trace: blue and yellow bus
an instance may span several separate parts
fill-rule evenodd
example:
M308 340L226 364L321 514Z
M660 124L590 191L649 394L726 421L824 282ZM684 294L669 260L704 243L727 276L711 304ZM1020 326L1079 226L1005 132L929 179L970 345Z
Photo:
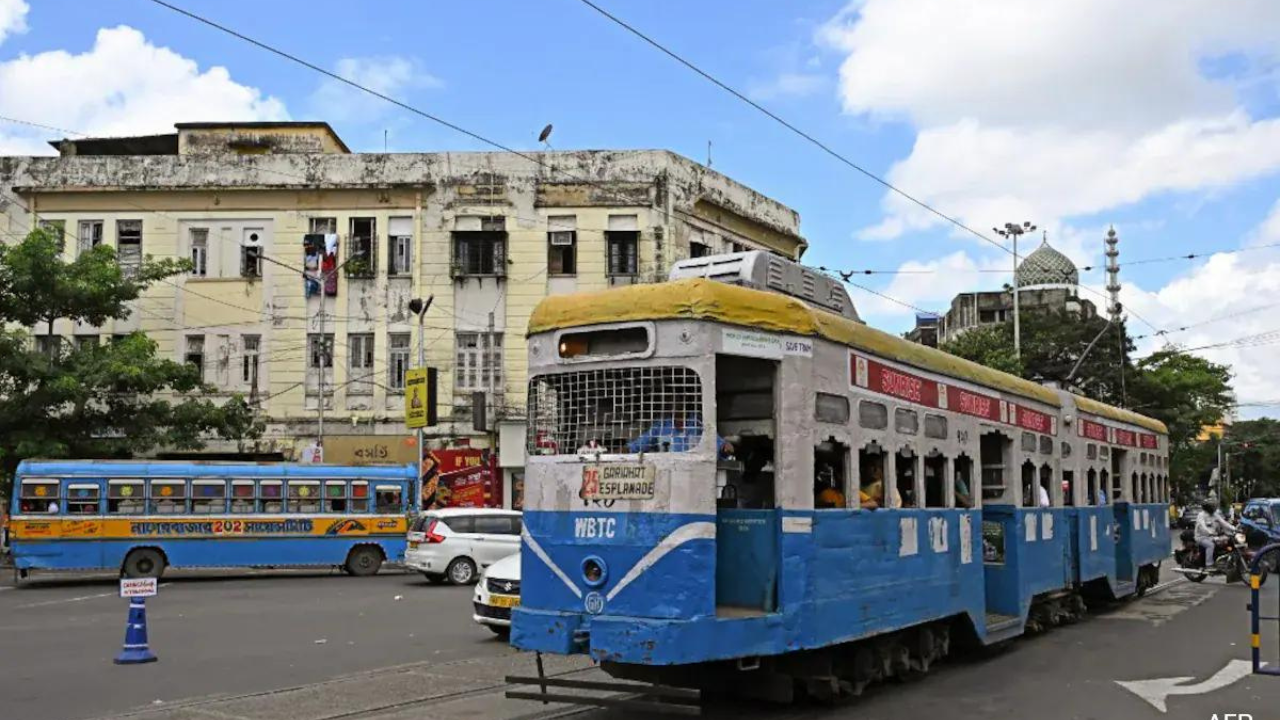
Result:
M275 463L92 461L23 461L17 469L9 529L13 558L21 578L37 570L118 570L126 577L159 577L166 568L194 568L340 566L352 575L374 575L384 562L403 561L408 518L417 513L416 475L412 466L299 465Z

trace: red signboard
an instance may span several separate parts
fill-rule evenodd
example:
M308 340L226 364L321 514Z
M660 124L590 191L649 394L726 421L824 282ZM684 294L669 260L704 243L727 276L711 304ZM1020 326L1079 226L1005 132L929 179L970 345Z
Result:
M1114 430L1115 444L1130 447L1137 447L1137 441L1136 434L1132 431L1116 428Z
M1157 436L1149 434L1139 434L1140 446L1144 449L1157 449L1158 445L1158 441Z
M1051 415L994 397L893 368L864 356L850 353L851 380L854 386L904 400L916 404L1013 425L1046 434L1057 434L1057 422Z
M459 448L431 451L430 456L438 473L438 481L433 493L423 493L430 498L430 507L502 507L502 491L501 482L497 481L496 459L488 449Z
M1081 436L1090 439L1101 442L1108 442L1107 426L1081 418L1079 426Z

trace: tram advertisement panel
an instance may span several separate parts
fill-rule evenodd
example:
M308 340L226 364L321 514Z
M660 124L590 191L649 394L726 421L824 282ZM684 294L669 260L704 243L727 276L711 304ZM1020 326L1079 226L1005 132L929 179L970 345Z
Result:
M1057 435L1057 419L1047 413L954 385L918 376L855 353L851 353L851 378L855 386L924 406L955 412L1051 435Z

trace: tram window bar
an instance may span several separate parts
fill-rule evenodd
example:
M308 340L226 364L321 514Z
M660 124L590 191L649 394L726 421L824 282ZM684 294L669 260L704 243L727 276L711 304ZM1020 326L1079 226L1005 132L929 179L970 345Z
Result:
M252 514L255 510L255 482L251 480L232 480L232 496L229 511L233 514Z
M528 405L529 429L527 439L528 452L537 455L571 455L579 452L632 453L683 452L697 450L703 438L702 385L697 372L689 368L672 366L597 369L545 375L534 378L529 382Z
M150 495L149 512L153 514L185 514L189 509L187 498L187 485L185 480L155 480L150 482Z

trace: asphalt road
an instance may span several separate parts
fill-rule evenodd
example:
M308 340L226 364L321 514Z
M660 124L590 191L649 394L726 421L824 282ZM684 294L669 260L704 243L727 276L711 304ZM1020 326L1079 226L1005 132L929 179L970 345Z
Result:
M6 665L0 676L0 717L28 720L128 717L138 720L284 720L354 718L389 720L553 717L567 710L503 698L503 675L532 673L532 658L509 648L469 620L469 589L428 585L417 576L394 574L364 579L317 573L257 573L169 579L148 608L152 647L161 659L152 665L119 667L110 663L122 641L126 608L111 580L42 583L16 589L0 586L0 649ZM1182 582L1143 600L1116 605L1081 623L1013 643L990 656L948 662L917 683L885 685L837 707L720 707L709 710L709 717L749 716L782 720L892 719L933 716L968 719L1003 717L1067 718L1210 718L1216 713L1249 713L1256 720L1280 718L1280 678L1236 675L1232 683L1205 693L1167 696L1165 713L1120 683L1182 677L1181 689L1207 689L1202 682L1248 656L1247 588L1212 580L1202 585ZM605 679L582 658L548 658L548 671L586 679ZM596 711L576 714L581 719L631 720L635 714ZM1280 613L1277 582L1264 590L1264 607ZM1275 661L1280 629L1274 624L1265 642Z

